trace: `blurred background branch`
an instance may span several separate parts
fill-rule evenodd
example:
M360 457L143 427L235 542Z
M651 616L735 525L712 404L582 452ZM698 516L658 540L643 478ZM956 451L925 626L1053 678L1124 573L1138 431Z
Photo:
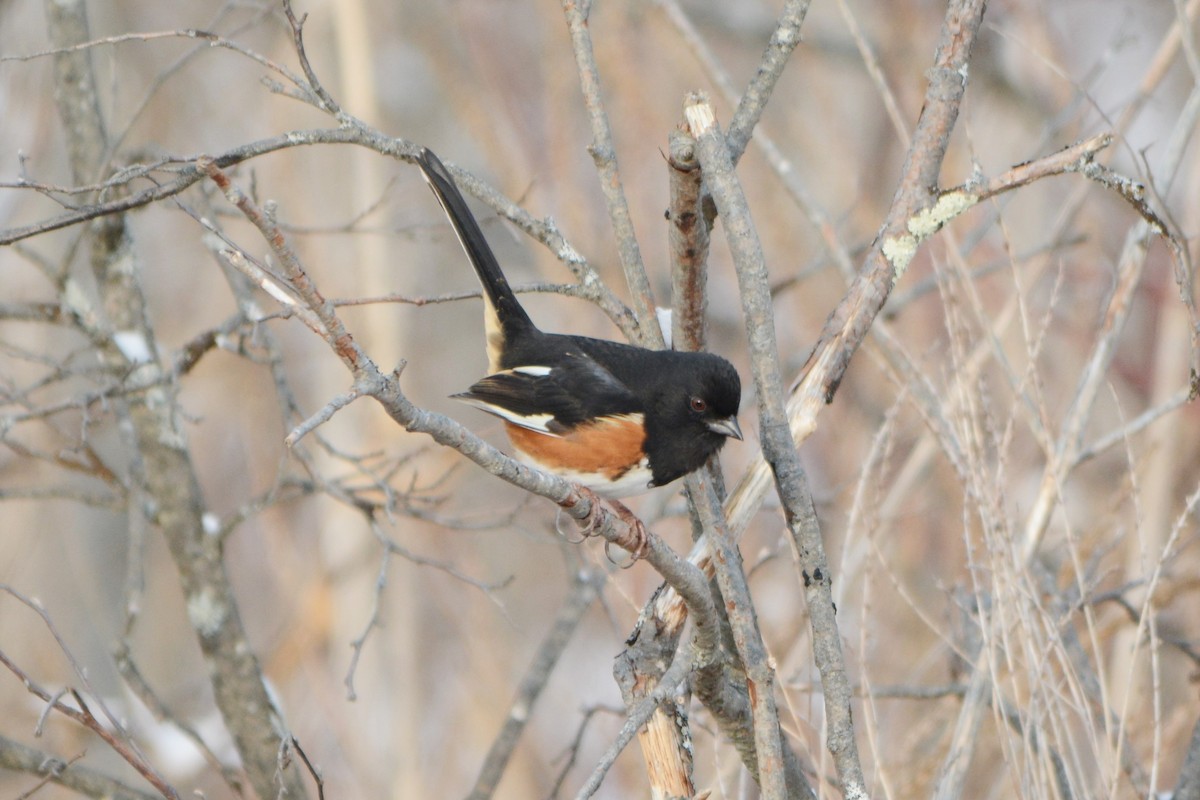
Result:
M474 282L407 159L415 141L435 147L485 210L480 222L545 328L638 340L672 281L691 253L707 265L677 292L677 347L704 343L750 373L733 260L720 217L709 242L667 239L682 221L660 168L684 93L703 87L730 128L730 149L760 243L790 421L820 530L863 776L871 796L1120 797L1195 793L1197 605L1197 419L1191 404L1198 332L1191 272L1198 198L1196 0L993 3L983 27L957 25L973 4L749 2L426 4L353 0L297 6L291 22L278 2L227 2L216 8L90 2L90 30L75 0L20 0L0 6L0 243L0 579L39 599L88 676L87 703L103 702L169 785L210 798L316 794L309 772L290 764L293 733L335 797L543 797L575 792L603 761L595 798L644 795L648 769L634 749L606 758L624 720L594 710L622 704L611 661L633 629L631 710L673 662L699 684L658 696L687 794L753 798L753 706L772 702L788 786L842 794L825 732L838 704L816 668L806 577L779 556L793 545L769 472L753 444L725 449L728 528L738 542L762 650L744 659L729 628L679 651L685 613L648 564L615 571L598 543L564 544L548 507L354 399L369 393L301 322L307 302L281 306L262 286L290 287L285 260L215 188L201 164L218 168L283 236L362 354L435 431L494 472L573 504L570 487L518 470L466 431L501 444L496 425L446 399L479 376L483 360ZM0 795L143 797L139 774L94 732L51 713L13 678L0 683ZM0 614L0 651L64 704L79 677L26 614ZM634 505L655 534L656 564L692 546L698 522L672 487ZM1041 181L1064 150L1111 133L1116 144L1075 165L1086 174ZM924 78L946 18L941 54L975 39L970 64L951 58ZM745 695L747 671L775 677L770 698ZM685 206L711 222L714 208L699 185Z

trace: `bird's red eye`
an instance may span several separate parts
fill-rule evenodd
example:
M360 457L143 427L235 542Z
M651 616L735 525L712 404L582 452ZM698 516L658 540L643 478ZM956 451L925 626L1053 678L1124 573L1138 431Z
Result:
M708 405L707 401L700 397L692 397L690 400L690 406L691 410L698 413L702 413L708 409Z

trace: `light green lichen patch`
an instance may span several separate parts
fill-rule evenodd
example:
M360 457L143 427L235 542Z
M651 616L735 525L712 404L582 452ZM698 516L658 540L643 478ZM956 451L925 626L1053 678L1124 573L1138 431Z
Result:
M882 245L882 253L891 265L893 269L892 288L904 273L915 254L919 243L917 238L909 233L886 238Z
M907 226L909 233L892 236L885 239L882 246L882 252L893 268L892 290L902 276L915 255L918 246L948 222L966 211L978 201L978 196L974 193L955 191L941 195L932 207L919 212L909 220Z
M960 191L944 193L931 208L923 210L911 218L908 223L908 229L920 242L937 232L944 224L963 213L978 201L977 195Z

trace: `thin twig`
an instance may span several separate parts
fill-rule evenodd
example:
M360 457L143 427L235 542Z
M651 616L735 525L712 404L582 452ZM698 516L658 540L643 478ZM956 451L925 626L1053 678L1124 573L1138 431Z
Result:
M801 31L811 0L786 0L759 62L755 74L744 90L729 125L726 137L731 159L735 164L739 161L751 138L760 131L759 122L793 51L801 40Z
M578 571L572 577L570 590L552 626L539 647L530 666L525 672L501 729L493 741L472 790L468 795L468 800L485 800L493 796L536 703L585 614L591 607L603 583L605 575L599 570Z
M98 701L105 712L106 720L102 722L94 716L78 692L68 689L54 695L39 685L1 650L0 662L22 682L28 692L45 702L47 712L53 710L75 721L95 733L115 752L149 782L164 797L179 800L178 793L145 758L124 729L107 709L102 701ZM50 618L43 608L7 585L0 585L0 590L12 596L37 613L59 643L60 649L72 663L77 675L83 674L81 669L59 635ZM77 708L66 705L60 698L69 693L77 704Z
M150 794L133 788L100 772L75 763L78 759L64 760L49 753L31 748L0 735L0 768L42 776L45 781L49 781L86 796L116 800L153 800L162 794ZM32 796L33 789L22 796Z
M840 271L849 279L854 271L849 250L840 239L834 224L805 184L795 164L762 125L758 124L758 119L790 52L800 41L799 29L806 15L809 3L791 0L786 3L751 85L740 97L729 73L676 0L656 0L666 13L667 18L676 28L726 100L738 106L731 128L743 132L739 135L740 146L731 144L731 157L737 163L748 143L740 138L750 134L784 187L822 237ZM711 222L711 202L706 207L705 221Z
M659 684L643 699L638 707L631 710L619 734L598 762L592 773L576 795L576 800L587 800L598 790L605 776L620 754L638 731L650 718L661 704L672 698L686 679L691 668L690 647L686 641L678 650L669 668L665 671Z
M118 645L113 654L116 667L129 688L159 722L167 722L183 734L193 744L204 759L224 780L231 789L240 794L244 791L242 774L239 769L223 764L197 730L173 713L150 686L133 660L128 635Z
M631 215L620 178L612 132L603 100L598 68L592 46L587 5L571 0L563 0L562 5L571 39L585 104L591 125L593 139L588 149L599 173L600 187L606 201L620 259L638 321L635 344L660 349L665 343L654 312L655 303L636 237Z
M313 764L295 736L290 737L290 747L298 753L307 770L314 781L317 788L318 796L318 800L324 800L325 796L324 789L324 782L322 774Z
M348 392L334 397L319 411L294 428L285 439L285 443L288 447L292 447L308 433L320 425L330 420L336 412L346 407L361 396L357 388L353 388Z
M589 724L597 713L604 712L620 714L621 710L613 707L599 706L592 706L585 709L573 739L564 752L565 761L547 795L547 800L554 800L558 797L567 776L577 761L584 736Z

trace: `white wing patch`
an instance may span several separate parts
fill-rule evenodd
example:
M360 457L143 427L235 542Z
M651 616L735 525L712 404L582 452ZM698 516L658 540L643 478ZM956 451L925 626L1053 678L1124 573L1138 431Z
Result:
M561 435L550 430L549 425L555 419L552 414L543 414L523 415L510 409L467 395L455 395L456 398L481 410L499 417L521 427L558 438ZM517 367L492 373L495 375L518 374L536 378L548 377L554 368L538 365Z
M519 426L551 436L559 437L559 435L551 431L548 427L554 416L549 414L529 415L521 415L509 409L474 398L466 397L460 397L458 399L483 411L499 417Z

